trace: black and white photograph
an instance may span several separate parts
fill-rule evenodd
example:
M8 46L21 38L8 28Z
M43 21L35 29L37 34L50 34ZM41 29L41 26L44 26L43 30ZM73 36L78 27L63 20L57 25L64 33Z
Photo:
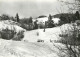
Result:
M0 57L80 57L80 0L0 0Z

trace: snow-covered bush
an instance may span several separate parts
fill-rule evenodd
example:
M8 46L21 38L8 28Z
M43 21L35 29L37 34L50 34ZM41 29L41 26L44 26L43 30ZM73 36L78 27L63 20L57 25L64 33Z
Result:
M79 31L80 33L78 26L74 23L72 24L70 24L64 25L64 28L61 28L61 34L59 36L62 38L60 39L64 41L68 44L73 45L75 44L75 45L79 44L80 39L79 41L79 33L80 35Z
M24 31L18 31L20 32L16 33L12 39L12 40L21 41L23 39L24 35Z
M59 36L61 37L61 40L57 42L64 44L66 46L66 50L60 50L62 51L66 51L68 53L65 53L69 56L67 57L80 57L80 33L78 32L80 32L77 25L74 23L73 22L72 26L66 27L66 31L64 26L65 33L63 30L62 32ZM69 23L69 25L70 25L70 24Z

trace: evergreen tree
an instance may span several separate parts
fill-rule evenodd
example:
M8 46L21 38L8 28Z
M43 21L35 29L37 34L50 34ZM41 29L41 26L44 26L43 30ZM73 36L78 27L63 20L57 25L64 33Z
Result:
M54 22L53 22L51 14L49 14L48 21L48 26L49 28L54 27L54 23L53 25Z
M48 20L51 20L52 18L51 14L49 14Z
M18 23L19 21L19 16L17 12L16 17Z
M32 23L32 17L29 18L29 23Z
M37 19L34 23L34 29L38 29Z
M75 14L76 20L79 20L79 12L77 10Z

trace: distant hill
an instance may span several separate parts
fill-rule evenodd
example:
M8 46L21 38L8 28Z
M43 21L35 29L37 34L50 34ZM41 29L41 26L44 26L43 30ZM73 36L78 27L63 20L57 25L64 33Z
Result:
M58 14L51 16L55 18L60 18L62 16L66 17L73 16L75 14L65 13L60 13L62 14Z
M36 18L41 18L46 17L48 16L42 15Z

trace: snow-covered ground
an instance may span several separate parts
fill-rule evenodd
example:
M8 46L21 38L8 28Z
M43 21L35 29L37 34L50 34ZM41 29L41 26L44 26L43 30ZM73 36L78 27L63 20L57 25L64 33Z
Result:
M54 40L52 41L56 40L60 40L59 34L63 33L61 32L67 33L72 30L73 27L72 24L64 24L64 25L56 27L50 28L46 28L44 33L44 29L40 29L29 31L28 31L24 33L25 35L23 40L25 40L29 42L37 42L38 39L44 40L44 42L50 42L50 40ZM37 35L38 32L39 35Z
M34 42L30 42L16 41L6 40L0 39L0 57L60 57L58 56L62 54L62 52L58 49L59 45L58 44L52 45L53 44L40 43ZM64 45L59 44L62 45L60 47ZM55 45L56 45L56 46L55 47ZM58 46L57 47L57 45L58 45ZM59 54L59 52L60 52L60 53Z
M27 31L19 26L17 25L21 25L16 22L9 20L3 20L5 21L0 21L0 30L8 28L8 29L13 30L14 30L15 28L16 32L23 31Z
M50 41L50 39L55 40L59 39L58 36L58 35L60 32L60 27L56 27L54 28L49 28L45 29L45 32L43 31L44 29L39 29L31 31L28 31L24 33L25 35L23 40L26 40L30 42L35 42L39 39L46 41ZM38 32L39 35L37 35Z
M66 52L61 51L60 48L64 48L65 50L65 46L63 44L59 43L55 43L54 41L56 40L60 40L59 34L61 33L61 28L66 29L67 27L68 29L68 25L72 26L69 24L67 24L65 28L64 27L64 25L60 27L51 28L47 28L44 33L43 30L44 29L39 29L30 31L26 31L24 35L25 36L23 40L22 41L18 41L6 40L0 39L0 57L61 57L63 55L66 57L68 57L66 53L65 55ZM45 41L43 42L38 42L36 41L40 39ZM50 44L50 40L53 40L52 44L51 42ZM0 23L0 27L1 25L3 23ZM5 25L8 25L6 24L3 26L6 27Z

